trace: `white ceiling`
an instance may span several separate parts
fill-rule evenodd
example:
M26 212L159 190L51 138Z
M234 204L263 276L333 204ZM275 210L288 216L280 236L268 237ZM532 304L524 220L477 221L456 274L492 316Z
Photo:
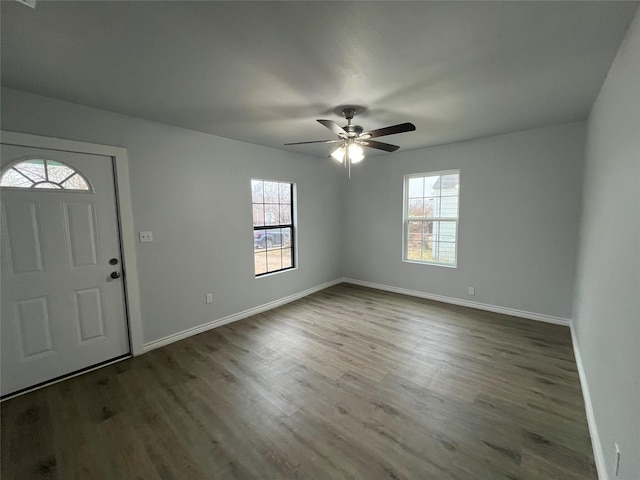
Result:
M322 2L133 2L39 2L35 10L15 2L2 1L2 85L17 89L256 144L324 157L332 148L327 145L284 147L283 143L334 138L332 133L314 121L321 117L341 122L335 110L339 105L362 105L368 109L354 120L368 130L407 121L415 123L418 131L379 139L399 145L405 150L584 119L587 115L639 3L635 2Z

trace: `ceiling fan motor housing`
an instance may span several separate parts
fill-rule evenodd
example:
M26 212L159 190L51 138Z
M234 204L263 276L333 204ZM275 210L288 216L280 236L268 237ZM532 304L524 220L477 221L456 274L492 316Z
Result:
M351 107L343 108L343 114L348 123L348 124L342 128L348 133L348 138L355 138L359 136L363 131L363 127L356 125L352 125L351 122L356 113L356 109Z
M358 125L352 125L350 124L343 127L346 132L348 133L351 138L359 136L363 131L362 127Z

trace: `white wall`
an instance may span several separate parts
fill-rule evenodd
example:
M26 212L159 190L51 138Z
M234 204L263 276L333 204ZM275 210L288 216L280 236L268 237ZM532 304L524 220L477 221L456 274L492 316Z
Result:
M640 11L634 19L590 114L588 122L584 190L584 206L581 224L574 318L576 338L582 360L608 477L614 479L614 442L618 442L621 450L620 480L638 480L640 476Z
M2 129L7 130L124 147L128 150L135 231L153 231L154 243L137 244L142 316L145 343L318 286L341 277L342 270L336 236L341 227L341 216L334 214L341 209L342 169L330 162L110 113L4 88L2 92ZM298 213L299 267L296 271L254 279L250 178L270 179L296 182L298 194ZM205 304L206 292L214 292L214 304Z
M577 123L510 134L368 159L355 168L345 194L346 206L345 276L358 280L561 318L570 319L576 259L584 142L584 123ZM415 264L402 262L403 175L438 170L461 169L458 268ZM467 296L467 286L475 286L476 296Z

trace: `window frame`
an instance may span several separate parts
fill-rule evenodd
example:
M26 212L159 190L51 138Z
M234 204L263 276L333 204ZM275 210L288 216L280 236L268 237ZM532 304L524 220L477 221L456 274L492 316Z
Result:
M405 174L403 178L403 228L402 261L408 263L445 267L452 268L457 268L458 259L460 205L460 188L458 188L457 197L457 217L409 217L409 181L413 178L420 178L442 176L455 174L458 175L458 186L461 182L461 174L460 169L450 169L437 171L420 173ZM455 222L455 253L453 263L447 263L440 261L408 259L408 253L409 231L409 221L438 222L442 221Z
M296 193L296 184L292 182L279 180L271 180L256 178L251 178L250 187L256 181L269 182L289 185L291 202L290 205L290 223L286 224L253 226L253 233L254 243L253 247L254 265L254 278L260 278L288 271L297 269L297 248L296 235L297 231L296 227L297 221L297 211L296 206L297 202ZM255 247L255 235L256 231L264 231L287 228L291 230L289 247L291 251L291 265L287 267L261 273L256 273L255 260L255 255L257 251ZM267 205L264 201L261 203L253 203L253 190L251 187L251 196L252 224L253 222L253 205ZM269 250L265 246L265 253ZM279 202L278 205L286 205ZM283 250L281 243L280 250ZM268 268L268 259L267 261L267 270Z

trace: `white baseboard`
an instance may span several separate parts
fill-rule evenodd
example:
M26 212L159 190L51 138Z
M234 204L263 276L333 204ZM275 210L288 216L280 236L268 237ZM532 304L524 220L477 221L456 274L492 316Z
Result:
M589 389L585 372L574 328L573 319L570 324L571 335L574 353L582 390L589 429L596 466L598 474L599 480L609 480L609 477L605 462L603 449L598 432Z
M342 283L342 279L337 279L268 303L234 314L191 328L145 344L143 346L144 353L203 332L264 312L299 299L337 284Z
M412 290L380 284L363 281L349 278L342 278L343 282L396 293L462 306L503 314L560 325L569 327L570 323L569 319L515 309L470 301Z

